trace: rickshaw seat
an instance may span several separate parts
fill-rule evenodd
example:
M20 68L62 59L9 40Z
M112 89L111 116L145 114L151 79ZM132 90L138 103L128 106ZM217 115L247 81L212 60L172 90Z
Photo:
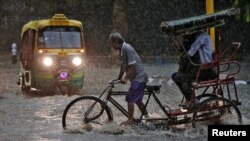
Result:
M220 56L220 52L218 48L215 49L217 49L216 52L215 61L211 62L212 63L202 64L200 65L198 71L195 81L195 82L192 83L192 87L196 89L199 88L213 86L222 84L231 83L235 81L235 75L239 73L240 69L240 67L239 63L235 60L236 56L236 54L238 51L240 47L241 43L237 42L232 42L231 46L226 48L222 54ZM212 80L200 81L199 82L200 73L203 69L204 71L206 69L213 69L217 74L217 78Z
M161 84L148 84L147 83L146 88L149 92L156 91L154 92L159 92L161 87Z
M218 62L220 61L215 61L211 63L205 64L200 65L195 82L192 83L192 87L196 89L199 88L205 87L218 85L223 84L230 83L234 82L236 78L235 76L240 70L240 66L238 62L234 60L226 60L228 61L224 61ZM217 78L216 78L212 80L199 81L200 70L201 71L205 69L209 69L208 68L216 70L217 74ZM224 66L224 69L221 69L222 66ZM230 69L234 68L233 69L233 70ZM235 67L232 67L233 66Z
M228 76L224 74L220 74L219 79L208 80L206 81L194 82L192 83L192 87L194 87L196 89L200 88L205 87L213 86L221 84L231 83L235 81L235 77L233 76Z

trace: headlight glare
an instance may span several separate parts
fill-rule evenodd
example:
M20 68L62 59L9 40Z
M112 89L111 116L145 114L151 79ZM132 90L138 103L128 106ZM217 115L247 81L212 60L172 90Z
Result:
M73 57L72 63L76 66L77 66L81 65L82 61L80 57L75 57L74 59Z
M53 60L52 62L52 58L48 57L45 57L43 60L44 65L47 66L52 66Z

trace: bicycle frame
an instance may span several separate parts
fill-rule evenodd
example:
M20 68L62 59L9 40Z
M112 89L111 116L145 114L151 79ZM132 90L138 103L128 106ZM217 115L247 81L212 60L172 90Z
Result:
M159 85L147 85L144 92L144 95L147 95L144 111L142 112L139 119L134 119L137 123L143 120L151 121L154 120L163 120L170 121L172 123L177 123L173 121L176 121L178 115L185 115L191 113L190 111L185 110L183 111L179 109L171 110L168 106L169 110L166 110L166 106L164 106L157 96L156 88L158 91L161 86ZM109 102L115 106L121 113L127 117L128 117L128 111L112 97L117 96L126 96L128 92L126 91L113 91L114 86L115 88L114 84L110 84L109 86L105 88L99 97L106 105ZM147 108L148 104L149 106L149 101L151 98L152 96L166 117L158 118L143 118L144 112ZM184 121L178 121L179 124L186 122L184 123L188 122L186 120Z
M213 97L212 95L200 103L198 107L194 107L194 109L182 109L184 108L171 109L170 107L163 105L157 95L160 89L160 85L147 85L145 91L145 95L147 95L145 106L145 108L139 118L135 119L134 120L136 124L140 124L143 120L148 121L157 120L161 120L165 123L160 122L159 126L166 125L174 125L192 123L193 127L196 127L199 122L210 120L212 121L217 120L228 121L235 118L240 125L242 122L242 118L241 113L237 106L237 105L234 101L221 97ZM83 96L75 99L68 104L65 109L63 113L62 122L63 128L66 129L66 126L71 124L69 120L73 118L83 117L79 121L84 123L88 123L98 118L105 112L108 115L104 115L108 118L108 121L112 121L113 117L112 110L109 108L108 103L109 102L115 106L122 114L128 117L128 111L118 102L114 98L114 96L123 96L127 95L128 91L113 91L114 85L113 83L106 87L99 97L93 96ZM155 100L158 105L163 113L163 116L159 118L147 117L143 118L144 112L147 108L149 104L151 97ZM74 107L74 105L82 100L89 101L91 105L82 105L82 103L78 106ZM97 108L97 114L91 115L89 118L88 114L90 114L96 104L102 107ZM85 112L82 113L76 112L74 117L74 112L79 110L75 110L74 108L82 108L80 111L85 109L82 107L88 107ZM69 110L73 107L73 113L68 113ZM227 114L226 117L222 115ZM65 123L69 122L69 124ZM69 115L73 114L72 116Z
M192 61L185 48L179 35L183 35L196 32L202 29L206 29L210 27L221 25L225 18L234 14L234 9L230 9L213 15L206 15L199 17L190 17L190 19L185 19L178 21L163 22L161 25L163 32L173 41L176 46L177 51L181 51L187 55L187 59L193 66L198 67L198 72L196 78L191 86L193 91L191 101L188 108L184 109L183 108L171 109L170 107L163 105L157 95L160 89L161 85L151 85L147 84L144 94L147 98L144 97L145 103L145 107L139 118L140 119L134 119L137 123L143 120L166 120L168 125L186 124L192 122L193 127L194 127L201 122L205 121L206 122L210 120L209 124L217 123L218 120L223 124L231 124L227 122L234 119L235 123L242 124L242 116L238 107L241 103L238 98L238 95L235 83L235 75L239 73L240 69L240 65L236 60L236 54L241 44L235 41L232 45L234 46L233 52L228 52L227 50L220 54L220 50L216 47L215 54L215 59L213 62L205 64L198 64ZM108 106L108 101L112 104L124 115L128 118L128 111L118 102L114 98L114 96L123 96L127 95L128 91L112 91L116 84L120 83L117 81L110 81L108 86L103 91L99 97L93 96L83 96L76 99L67 105L64 111L63 118L63 127L66 128L66 120L67 114L72 105L82 100L91 101L93 102L89 109L85 112L85 116L81 117L88 119L88 115L92 109L95 110L93 105L98 104L97 112L98 114L91 117L86 121L89 122L99 118L105 110L109 120L113 120L111 109ZM165 116L162 118L142 118L147 107L152 96ZM211 80L199 81L200 71L205 69L215 69L218 78ZM196 90L204 90L198 96ZM232 95L229 85L233 85L233 91ZM208 88L212 88L212 92L207 92ZM223 78L220 74L223 73L227 77ZM227 88L224 95L224 85ZM198 98L198 105L196 105L196 101ZM83 105L78 107L88 107ZM225 56L229 53L229 57ZM236 13L239 11L236 8ZM212 22L208 24L207 22Z

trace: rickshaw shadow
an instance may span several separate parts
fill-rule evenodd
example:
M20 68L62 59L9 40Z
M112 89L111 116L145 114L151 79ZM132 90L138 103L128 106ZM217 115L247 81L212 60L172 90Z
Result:
M28 89L30 90L21 91L21 93L23 96L32 98L33 97L40 97L53 96L57 96L59 95L66 96L81 95L79 91L77 91L69 93L63 93L59 91L52 91L40 90L32 88Z

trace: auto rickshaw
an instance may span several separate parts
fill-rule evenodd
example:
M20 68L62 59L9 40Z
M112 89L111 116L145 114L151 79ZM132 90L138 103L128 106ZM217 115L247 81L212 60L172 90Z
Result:
M33 20L27 23L22 27L21 36L20 63L20 69L19 80L18 84L20 84L21 90L26 91L32 88L42 90L54 92L54 90L59 90L60 93L64 94L68 94L80 89L83 87L85 73L84 70L84 61L85 47L83 27L81 22L73 19L69 19L63 14L55 14L51 19Z

